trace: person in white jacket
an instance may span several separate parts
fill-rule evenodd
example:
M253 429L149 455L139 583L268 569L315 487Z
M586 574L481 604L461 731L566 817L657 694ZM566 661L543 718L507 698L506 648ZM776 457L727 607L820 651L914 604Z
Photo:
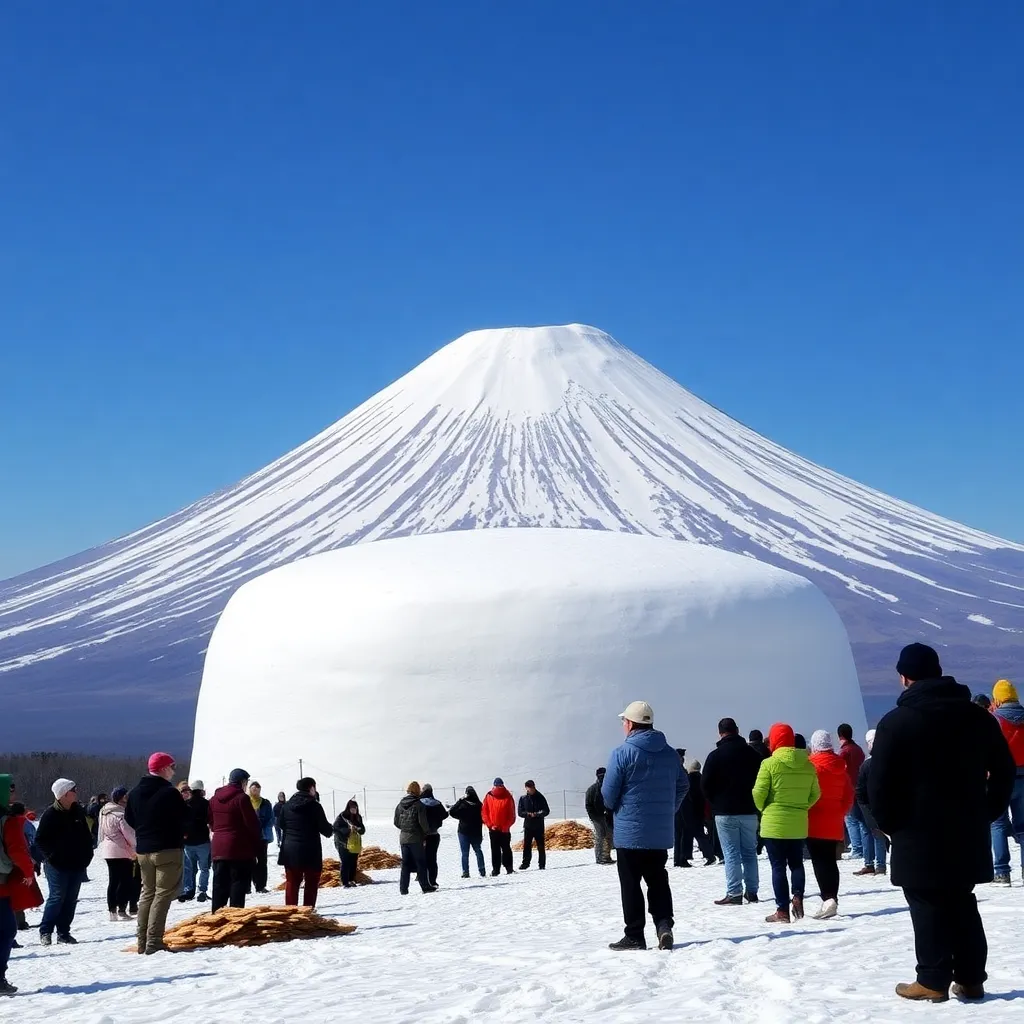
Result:
M134 862L136 858L135 831L124 819L128 790L118 786L111 794L111 800L102 807L99 814L97 854L106 861L108 873L107 901L110 921L131 921L128 909L132 894Z

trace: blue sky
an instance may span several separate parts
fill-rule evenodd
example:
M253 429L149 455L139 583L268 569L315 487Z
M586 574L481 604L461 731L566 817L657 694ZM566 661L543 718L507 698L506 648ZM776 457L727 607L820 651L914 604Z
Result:
M13 0L0 13L0 439L0 578L134 529L254 470L322 428L455 336L475 327L581 321L599 326L725 411L810 458L940 513L1024 541L1024 343L1024 85L1024 4L588 2L304 3L42 4Z

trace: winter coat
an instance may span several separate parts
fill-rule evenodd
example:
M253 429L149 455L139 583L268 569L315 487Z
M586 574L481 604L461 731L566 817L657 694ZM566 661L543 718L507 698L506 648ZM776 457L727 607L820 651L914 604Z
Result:
M994 710L994 715L1008 744L1020 776L1024 767L1024 707L1017 701L1007 701Z
M752 742L748 743L748 745L757 754L761 761L765 760L772 755L766 744L762 741Z
M689 785L688 792L681 805L678 813L682 813L693 825L698 826L705 821L707 804L702 782L702 772L694 771L687 774Z
M365 826L360 814L350 815L343 811L335 820L333 827L334 844L340 854L349 852L347 848L348 841L353 831L359 836L363 836L365 832Z
M859 808L866 824L873 833L880 834L880 830L870 808L869 799L869 785L872 757L869 753L861 767L856 788L856 797Z
M394 815L394 825L400 832L400 845L422 845L430 831L430 823L426 806L419 797L407 793L397 805Z
M482 817L482 804L478 801L464 796L456 802L450 809L450 816L459 821L457 832L468 837L471 843L478 843L482 841L483 826Z
M545 826L545 819L550 813L550 808L545 798L538 790L533 795L525 794L520 797L518 803L518 816L524 820L524 830L533 833L543 833ZM534 816L530 816L531 812Z
M278 864L286 868L298 868L309 869L322 868L323 859L321 837L329 838L334 834L320 801L310 794L297 791L286 803L280 817L280 826L282 834L278 859Z
M280 828L280 821L281 815L287 803L287 800L276 802L273 807L273 813L274 823L277 828Z
M36 848L51 867L59 871L84 872L93 859L92 835L83 808L77 802L66 810L55 802L42 813L36 832Z
M210 843L209 812L209 803L208 799L194 792L190 799L186 804L187 812L186 821L185 846L201 846Z
M104 805L97 800L92 800L85 809L85 813L90 829L95 846L98 836L99 813Z
M868 787L870 809L881 830L892 838L891 877L894 884L908 888L963 888L993 880L990 823L1005 813L1015 781L1016 767L996 718L972 702L970 690L950 677L913 682L899 697L896 708L885 715L876 729Z
M612 826L612 814L605 807L601 792L602 781L598 779L587 789L585 797L585 809L591 821L597 822L603 819L607 825Z
M490 831L506 833L511 833L516 820L516 803L511 793L503 786L495 786L486 794L483 802L481 814L483 825Z
M852 785L855 787L858 779L860 769L865 759L865 752L854 740L841 740L839 754L846 766L847 773Z
M248 794L238 785L229 784L217 789L209 803L209 823L211 831L211 855L213 860L232 860L247 861L256 859L262 839L260 824Z
M763 838L782 839L806 839L808 835L808 811L818 800L821 793L815 768L810 762L807 751L790 747L779 747L761 765L753 790L754 804L762 815L760 832Z
M752 792L763 758L756 748L742 739L738 734L721 738L705 760L702 777L702 789L714 815L756 815Z
M688 791L689 781L678 755L659 730L635 730L611 754L602 788L602 798L606 807L613 812L615 841L618 849L638 849L665 850L675 845L675 815Z
M254 808L258 821L261 832L261 836L262 840L268 843L274 841L274 825L273 806L268 799L261 797L258 808Z
M183 848L187 821L187 806L179 791L168 781L159 776L147 775L129 793L125 811L125 822L135 830L136 852L142 854Z
M0 830L0 840L8 858L12 863L12 868L6 880L0 882L0 898L8 900L12 911L18 913L43 905L44 900L34 877L34 866L25 837L25 819L23 815L11 815L6 808L0 808L0 819L2 823ZM32 886L27 886L23 884L23 878L32 878Z
M809 759L817 774L820 796L810 809L808 817L808 838L842 841L844 837L844 820L854 803L855 793L848 774L846 762L837 754L828 750L810 754Z
M427 813L428 828L427 835L437 835L443 823L449 816L448 812L440 802L431 795L421 797L421 801L426 809Z
M114 802L109 802L102 807L99 815L98 844L96 851L98 857L105 860L134 859L136 851L136 835L134 830L125 820L125 808Z

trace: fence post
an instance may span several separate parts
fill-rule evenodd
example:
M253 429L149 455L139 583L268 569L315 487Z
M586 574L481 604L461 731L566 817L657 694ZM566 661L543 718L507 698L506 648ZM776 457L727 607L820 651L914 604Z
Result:
M453 788L453 803L457 802L456 788L453 784L452 790Z
M566 792L567 791L563 790L563 820L567 820L566 796Z
M365 787L363 789L363 813L367 818L369 815L367 801L367 791Z
M332 812L335 817L337 817L335 796L335 792L336 791L332 790Z

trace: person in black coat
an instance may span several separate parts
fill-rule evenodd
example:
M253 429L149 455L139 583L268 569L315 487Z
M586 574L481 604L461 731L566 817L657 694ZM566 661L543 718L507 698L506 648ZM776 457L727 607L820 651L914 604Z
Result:
M282 837L279 849L278 864L286 869L286 905L297 906L299 886L303 887L303 906L315 907L323 863L321 836L331 838L334 832L319 801L315 780L305 776L296 783L296 792L286 803L280 815Z
M421 802L425 808L428 827L424 842L424 851L427 870L427 878L429 885L436 889L439 868L437 856L441 839L440 830L444 822L449 816L448 811L434 795L431 783L426 783L422 786L421 795Z
M613 815L604 805L602 787L606 772L606 767L601 767L596 770L596 780L587 790L585 796L585 806L587 814L594 828L595 839L594 846L596 863L602 865L610 865L614 863L610 854L613 842Z
M486 869L482 846L483 827L482 820L482 803L474 787L468 785L464 796L449 808L450 816L459 822L457 831L461 850L462 870L462 878L469 878L469 854L471 849L475 853L480 877L486 877Z
M893 884L903 887L914 927L918 967L916 983L897 986L897 994L906 999L936 1002L947 1000L953 982L955 995L967 999L983 999L988 946L973 890L976 884L993 881L993 865L990 846L990 823L1006 811L1015 779L1015 764L996 720L972 701L969 689L943 674L937 653L923 644L912 644L902 651L897 667L904 693L876 728L867 787L870 811L882 832L892 837L891 876Z
M350 799L342 813L338 815L333 826L335 846L339 853L341 867L340 872L343 887L347 888L356 886L355 876L358 868L358 861L362 846L362 837L365 833L365 827L359 811L359 805L355 799Z
M538 855L538 870L545 870L546 864L545 839L545 819L550 813L550 808L544 796L537 789L532 779L525 783L526 792L520 797L518 804L518 816L524 820L524 838L523 855L520 871L530 868L532 856L532 846L536 844Z

